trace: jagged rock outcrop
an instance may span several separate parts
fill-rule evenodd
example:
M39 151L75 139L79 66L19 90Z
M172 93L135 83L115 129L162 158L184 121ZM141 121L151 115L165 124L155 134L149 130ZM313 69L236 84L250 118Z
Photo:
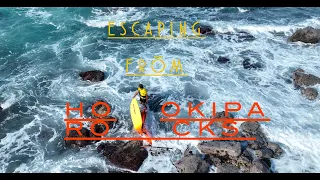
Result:
M86 80L84 81L88 80L94 82L103 81L104 79L104 72L103 72L99 70L91 70L93 71L80 72L79 75L82 79L82 80Z
M119 167L122 168L129 169L133 171L138 171L140 167L148 156L148 152L147 151L143 146L143 142L141 141L130 141L126 142L120 141L116 141L114 142L109 142L101 144L97 147L98 152L102 153L104 157L114 165Z
M292 42L296 42L298 41L306 43L314 43L312 44L319 43L320 41L320 29L316 29L312 27L308 26L309 27L301 28L299 29L288 38L288 41Z

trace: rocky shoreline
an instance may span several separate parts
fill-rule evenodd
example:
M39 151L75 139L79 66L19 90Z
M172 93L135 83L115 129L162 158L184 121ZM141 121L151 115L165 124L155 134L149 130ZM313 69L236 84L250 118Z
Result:
M243 122L240 126L237 137L255 137L256 141L206 141L200 142L197 146L197 148L201 154L205 156L202 159L198 154L190 153L181 158L175 165L179 173L191 173L208 172L210 166L214 166L217 173L272 173L271 162L272 158L280 158L284 151L281 148L277 143L269 141L263 131L259 122ZM221 118L221 114L225 112L220 112L217 118Z
M240 126L238 135L235 137L255 137L256 141L202 141L195 148L199 151L196 153L187 148L181 158L177 161L173 163L178 173L208 173L211 166L215 167L215 172L220 173L272 173L271 166L271 158L280 158L283 153L283 151L277 143L269 142L263 131L259 122L243 122ZM101 154L108 162L121 169L127 173L139 171L139 169L145 160L150 156L157 156L157 153L149 153L147 149L143 145L143 141L115 141L111 142L101 142L97 148L97 152ZM73 148L81 148L99 141L78 141L65 141L66 145ZM83 135L82 137L96 137L90 131L90 130L84 127L81 131ZM96 124L95 127L96 132L101 133L105 129L104 125ZM78 137L77 132L73 130L68 137ZM216 130L220 128L223 132L222 123L218 123L214 128ZM224 112L218 112L216 118L224 118ZM150 170L150 172L156 173L156 170ZM220 133L219 137L224 137ZM227 118L233 118L231 115Z
M257 138L253 141L202 141L196 146L197 152L195 153L187 148L178 161L173 162L176 172L181 173L208 173L213 166L214 172L219 173L276 173L272 167L272 159L280 159L284 152L280 145L267 139L259 122L244 122L240 124L239 132L236 137ZM154 155L144 148L142 141L117 141L113 142L103 142L97 147L97 151L109 162L123 170L112 170L111 172L123 172L127 173L139 171L140 167L147 158ZM320 78L311 74L307 74L303 69L299 68L293 72L292 77L294 88L300 90L301 94L309 100L315 100L318 96L318 92L313 86L320 84ZM295 42L300 41L306 43L316 43L320 42L320 30L311 27L307 27L302 29L298 29L293 35L288 38L288 42ZM78 73L83 80L95 82L104 80L104 73L97 70ZM249 59L244 59L243 64L244 69L251 69L255 70L264 68L264 64L257 62L253 62ZM220 33L213 31L211 27L207 26L200 26L200 34L226 36L233 34L231 33ZM98 141L69 141L65 144L72 147L84 147ZM240 39L250 41L256 39L247 32L239 32L237 35ZM95 137L86 127L81 130L83 137ZM221 64L229 63L231 59L219 56L217 62ZM100 132L105 131L103 125L98 124L95 126L96 132ZM107 110L102 106L97 106L96 112L102 114ZM222 123L216 123L213 129L223 131ZM224 112L218 112L216 118L224 118ZM157 173L157 170L151 168L145 172L152 173ZM69 137L78 137L75 132L71 132ZM114 125L110 124L111 128ZM233 118L231 115L229 118Z

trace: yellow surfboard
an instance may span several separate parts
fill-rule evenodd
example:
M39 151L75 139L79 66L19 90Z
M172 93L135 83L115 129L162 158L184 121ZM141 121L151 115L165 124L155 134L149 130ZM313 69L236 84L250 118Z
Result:
M138 133L142 134L142 119L139 105L136 99L137 98L133 98L130 105L130 110L132 122L135 130L139 132Z

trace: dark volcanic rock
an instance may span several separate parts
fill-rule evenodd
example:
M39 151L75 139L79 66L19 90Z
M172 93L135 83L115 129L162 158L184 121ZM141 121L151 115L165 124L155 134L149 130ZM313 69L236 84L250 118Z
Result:
M306 74L305 75L304 70L300 69L295 70L293 74L293 78L295 87L298 88L302 87L303 86L312 86L318 84L320 84L320 78L314 75L310 74Z
M220 111L222 112L217 112L215 117L213 118L230 118L230 119L235 117L233 115L229 113L228 116L225 116L225 111Z
M293 42L302 41L300 42L308 43L312 43L314 44L319 42L320 40L320 29L316 29L312 27L304 27L306 28L298 29L290 38L289 36L288 41Z
M246 149L237 160L237 164L240 168L242 173L243 172L249 172L249 167L250 169L251 165L253 158L251 154L246 150L248 149Z
M248 143L249 147L255 150L260 149L267 146L267 142L268 142L267 138L263 132L261 131L260 124L257 122L245 122L240 125L240 129L245 137L251 138L254 137L257 139L254 141L248 141Z
M308 86L313 86L317 84L320 84L320 78L314 75L310 74L306 74L303 69L299 68L298 69L294 71L292 76L294 84L294 87L301 90L301 94L307 98L309 100L315 100L318 96L318 92L315 88L307 87Z
M211 165L212 165L216 166L222 162L220 158L213 155L207 154L205 154L205 156L204 160L205 160Z
M251 41L255 40L255 37L247 32L242 32L244 31L240 32L237 34L238 38L238 41L242 42L245 41Z
M148 96L148 100L149 110L155 112L161 112L162 107L163 103L167 97L167 95L151 94ZM165 107L165 110L166 112L169 111L172 106L171 104Z
M104 156L113 164L121 168L126 168L134 171L138 171L138 170L148 156L148 153L146 149L142 147L143 143L142 141L131 141L127 142L117 141L115 142L102 144L98 147L98 151L103 153Z
M271 171L270 172L270 167L268 167L267 163L262 160L259 159L254 161L253 160L252 165L250 169L250 173L270 173Z
M263 68L264 65L263 64L259 62L252 63L251 64L250 59L244 59L243 64L242 62L244 69L254 69L254 70Z
M65 143L67 147L71 147L75 148L78 147L82 148L93 143L100 141L100 140L65 140ZM81 138L81 137L84 138L84 137L89 138L100 137L102 136L97 136L92 133L90 129L83 127L80 131L82 135L80 136L76 130L71 130L68 137ZM94 127L95 132L101 134L99 133L103 133L106 130L104 125L102 124L95 124Z
M0 113L3 109L0 104Z
M74 147L79 147L81 148L86 146L92 143L92 141L88 140L65 140L65 143L67 147L71 147L76 148ZM82 136L82 138L86 137L90 137L90 130L86 129L87 128L82 128L80 131L82 135L80 136L76 130L71 130L68 137L81 138Z
M219 56L217 60L219 63L226 63L230 61L230 59L227 59L229 58Z
M248 134L244 136L246 137L253 137L257 139L254 141L248 141L248 146L253 149L255 150L263 148L267 146L267 141L268 141L264 133L260 131L256 131L258 132L253 135Z
M99 100L87 108L86 115L92 118L97 119L115 119L115 121L105 121L108 125L110 130L111 129L112 129L117 122L118 122L117 118L114 117L110 115L111 113L112 108L110 104L102 100ZM107 113L107 107L105 105L101 104L96 105L94 108L94 110L97 115L94 114L92 110L92 106L100 102L102 102L108 104L110 108L110 111L108 115L107 116L103 116ZM104 128L102 129L105 129L105 127L103 124Z
M244 31L239 31L241 32L232 32L216 33L216 34L223 39L230 41L239 43L242 42L248 41L252 41L256 39L254 36L249 33Z
M104 79L104 72L97 70L91 70L93 71L80 72L79 75L82 79L83 80L88 80L94 82L103 81Z
M198 144L198 147L201 152L206 154L210 154L218 156L227 156L238 157L241 153L241 146L240 142L226 141L211 141L207 142L203 142Z
M232 164L226 163L220 163L222 164L218 164L217 167L217 173L239 173L240 169L238 166Z
M211 27L209 26L205 26L203 25L199 27L200 29L200 33L203 34L212 34L215 32L213 32Z
M271 142L267 142L267 147L272 150L274 154L273 157L273 158L277 158L281 156L283 154L283 150L282 149L278 144Z
M174 165L179 173L206 173L209 171L210 165L207 161L204 160L200 157L196 155L186 155L176 162Z
M318 92L315 88L311 88L309 87L307 88L302 88L301 91L302 95L304 96L309 100L315 100L318 96Z
M260 123L256 122L245 122L240 125L240 130L244 132L253 134L257 132L260 127Z
M216 155L211 155L207 154L205 155L205 159L208 163L217 167L217 172L226 173L233 173L248 172L250 171L251 163L253 158L250 153L246 150L245 149L241 155L237 157L225 156L220 157Z
M263 149L259 149L254 151L257 157L260 158L264 158L269 159L273 157L274 155L272 150L267 148L261 148Z
M106 126L103 124L102 124L98 123L100 124L95 124L93 129L95 133L100 134L104 133L106 130ZM102 137L100 136L96 136L96 135L92 133L92 132L91 130L89 136L92 137Z
M224 118L227 119L233 119L234 117L233 115L229 113L228 116L225 116L225 111L220 111L222 112L217 112L215 116L216 117L212 117L210 118L224 119ZM224 121L218 121L212 124L214 125L218 128L222 128L222 122Z

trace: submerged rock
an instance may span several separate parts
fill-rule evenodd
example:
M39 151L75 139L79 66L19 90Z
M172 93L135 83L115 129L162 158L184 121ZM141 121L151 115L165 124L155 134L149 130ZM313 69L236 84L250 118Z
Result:
M226 40L239 43L242 42L248 41L252 41L256 39L254 36L249 33L244 31L239 31L241 32L229 32L219 33L219 35L222 39L226 39Z
M219 63L227 63L231 60L229 59L228 58L219 56L217 60Z
M209 172L210 164L206 161L204 160L200 157L199 156L190 154L183 157L174 164L174 165L179 173L205 173Z
M84 81L88 80L94 82L103 81L104 79L104 72L103 72L99 70L91 70L93 71L80 72L79 75L82 79L82 80L86 80Z
M211 27L210 26L206 26L202 25L200 27L199 25L200 31L200 33L203 34L212 34L215 32L213 32Z
M250 59L244 59L243 64L242 62L244 69L254 69L254 70L263 68L263 64L259 62L252 63L251 64Z
M146 169L146 173L157 173L159 172L152 167L150 168L147 170Z
M134 171L138 171L140 167L148 156L148 153L146 149L142 147L144 142L140 141L131 141L125 142L121 141L117 141L115 142L109 142L99 145L97 149L99 153L100 152L113 164L121 168L124 168L129 169Z
M256 39L254 36L247 32L242 31L237 34L238 38L238 41L242 42L245 41L252 41Z
M302 41L300 42L308 43L312 43L314 44L319 42L320 40L320 29L316 29L312 27L309 26L301 29L299 29L293 34L288 39L288 41L293 42Z
M0 113L3 109L0 104Z

